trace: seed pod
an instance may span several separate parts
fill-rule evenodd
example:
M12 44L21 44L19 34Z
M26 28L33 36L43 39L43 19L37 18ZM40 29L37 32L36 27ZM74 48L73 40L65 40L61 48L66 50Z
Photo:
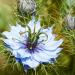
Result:
M70 14L69 13L66 17L66 21L68 26L68 28L73 29L75 29L75 17Z
M23 14L27 13L31 14L35 13L36 8L36 4L34 0L18 0L18 8L20 13Z

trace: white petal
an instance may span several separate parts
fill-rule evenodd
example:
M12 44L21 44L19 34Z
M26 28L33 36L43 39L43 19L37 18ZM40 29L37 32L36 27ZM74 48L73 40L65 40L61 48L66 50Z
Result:
M3 40L8 46L9 44L10 48L15 49L24 48L24 45L21 43L20 43L17 41L10 39L5 39Z
M52 28L54 27L49 27L46 29L43 28L41 31L42 32L46 32L47 34L52 33Z
M61 39L57 41L50 41L52 42L48 41L50 42L45 42L45 49L50 50L55 50L56 49L62 44L63 40Z
M14 56L14 57L18 57L19 58L17 50L12 50L14 51L11 51Z
M12 39L10 40L14 39L17 40L21 42L24 42L25 43L27 39L28 35L29 34L25 33L21 35L15 32L3 32L4 37L5 35L9 40Z
M32 55L25 49L20 49L19 48L18 53L21 57L21 58L30 57Z
M25 32L25 28L24 28L20 25L17 23L16 26L11 26L11 31L14 32L15 31L19 33L20 32Z
M21 34L20 37L19 36L16 40L20 41L24 43L26 43L28 37L28 33L23 33L25 34Z
M33 34L34 30L35 27L35 32L39 32L37 31L41 28L40 24L40 20L39 19L36 23L35 18L34 16L32 19L28 24L28 25L30 28Z
M13 55L17 58L21 58L20 59L24 58L31 57L31 54L25 51L25 49L21 49L17 50L13 50L11 51Z
M22 65L27 65L32 68L36 68L39 64L40 63L36 61L32 58L33 59L28 59L28 60L21 62L24 64Z
M46 40L47 39L47 41L49 41L53 39L54 41L55 35L54 34L52 34L52 27L51 28L47 28L47 29L41 29L41 32L44 32L45 34L41 34L39 40L38 40L38 43L39 41ZM48 39L47 39L47 36L48 36ZM45 34L47 34L47 36Z
M34 59L38 61L39 62L48 62L50 58L47 54L42 51L41 52L35 53L33 55Z
M37 53L33 54L34 59L38 61L39 62L50 62L50 59L53 58L55 59L58 55L58 54L62 49L63 48L60 48L56 49L56 50L52 52L53 51L49 52L51 51L44 51L46 50L40 51Z
M20 36L20 33L24 33L25 32L25 28L24 28L19 25L15 26L11 26L11 31L9 32L5 31L4 33L3 31L3 35L10 39L15 38L16 39L20 38L21 34Z
M46 35L43 34L39 36L41 37L38 39L38 43L43 40L47 40L42 42L42 43L47 44L45 43L50 43L51 45L51 42L54 42L55 36L56 35L52 35L49 37L48 35L48 39Z
M35 20L34 16L33 18L28 24L28 25L30 28L33 34L34 30Z
M48 51L44 50L43 52L47 54L49 57L50 58L55 58L59 55L58 54L62 49L63 48L58 48L53 51L51 50L52 51Z
M25 28L21 26L21 25L17 23L17 29L21 32L25 32Z
M40 25L40 21L39 19L36 23L35 30L35 32L38 32L41 27Z
M3 33L3 34L6 38L11 39L13 38L18 39L20 37L19 33L15 32L16 31L12 32L8 32L6 31L4 32Z
M11 33L12 32L8 32L6 31L2 33L6 38L12 38L13 37Z

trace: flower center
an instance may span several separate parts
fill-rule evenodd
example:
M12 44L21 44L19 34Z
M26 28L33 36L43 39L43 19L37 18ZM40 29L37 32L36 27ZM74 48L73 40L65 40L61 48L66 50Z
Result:
M36 49L38 44L43 43L41 42L46 41L48 39L48 35L45 33L40 31L42 30L40 28L39 30L36 34L35 29L34 27L34 31L35 32L31 33L31 30L29 26L28 29L30 31L26 31L28 32L28 38L26 44L26 48L30 51L28 52L32 53L36 50L38 49ZM43 41L39 41L37 40L41 37L39 36L43 34L44 35L46 35L44 37L46 36L47 39L46 40L44 38L42 39ZM44 40L43 40L43 39L44 39Z
M27 41L26 47L27 45L28 50L33 50L34 52L34 48L35 49L37 45L37 41L36 40L33 44L31 41Z

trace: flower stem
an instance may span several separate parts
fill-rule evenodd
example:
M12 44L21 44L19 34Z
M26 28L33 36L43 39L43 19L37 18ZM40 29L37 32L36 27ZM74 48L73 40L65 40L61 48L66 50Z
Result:
M36 70L37 69L34 69L35 73L35 75L37 75Z

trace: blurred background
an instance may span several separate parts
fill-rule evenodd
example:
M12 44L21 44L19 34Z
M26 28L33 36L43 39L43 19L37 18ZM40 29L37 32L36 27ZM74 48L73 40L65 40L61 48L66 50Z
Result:
M61 52L59 57L58 57L56 62L54 63L56 64L49 65L51 64L47 64L43 66L44 65L40 65L36 70L37 75L75 75L75 0L35 0L37 8L36 6L36 15L37 13L36 17L40 16L41 20L41 25L44 27L52 26L53 24L54 28L54 31L52 32L58 35L56 39L58 39L63 38L64 40L63 44L60 46L63 48L62 52ZM22 18L18 17L16 17L17 11L17 1L15 0L0 0L0 33L2 33L4 31L9 29L9 24L14 25L15 25L17 21L21 23L23 22L27 22L28 19L29 22L31 15L25 15L25 16L27 19L23 20ZM30 70L26 73L25 73L21 64L15 62L14 58L11 56L9 52L7 52L5 47L4 46L3 41L0 39L0 75L35 75L35 71L31 69L32 70ZM4 37L1 35L0 35L0 38Z
M17 0L11 0L13 1L9 0L0 0L0 31L3 31L5 28L6 30L6 28L10 21L11 23L12 19L12 13L13 15L12 11L14 11L12 9L14 8L16 1Z

